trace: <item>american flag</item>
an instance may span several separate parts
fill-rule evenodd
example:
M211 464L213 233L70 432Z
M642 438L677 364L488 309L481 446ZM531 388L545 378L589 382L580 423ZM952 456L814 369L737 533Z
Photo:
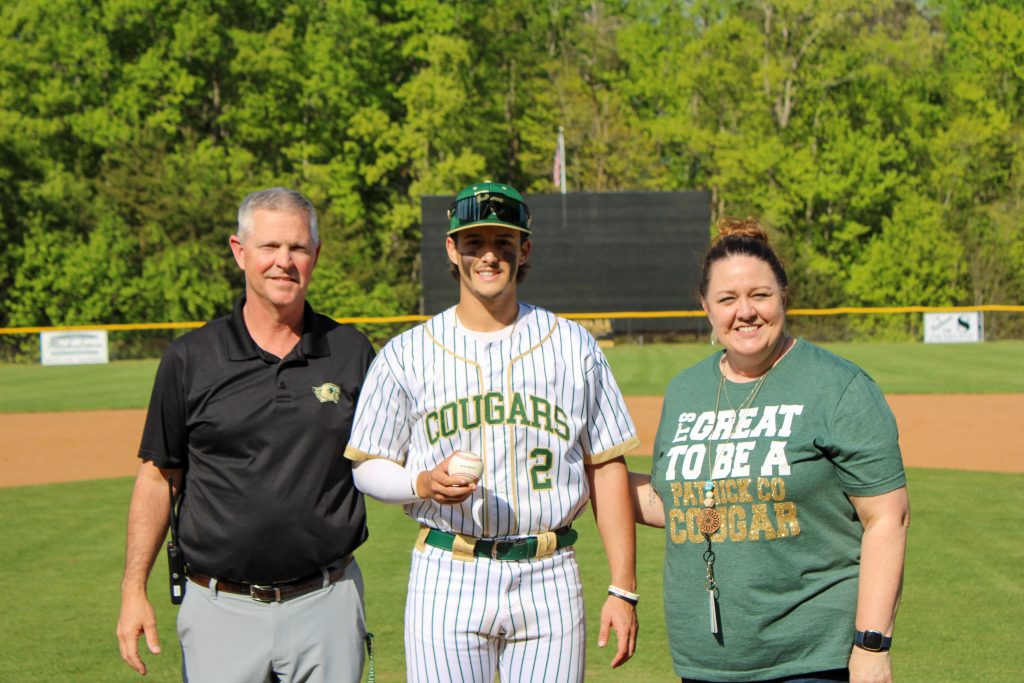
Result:
M564 134L564 129L560 125L557 141L557 145L553 163L552 177L553 183L555 188L561 188L562 193L566 194L565 163Z

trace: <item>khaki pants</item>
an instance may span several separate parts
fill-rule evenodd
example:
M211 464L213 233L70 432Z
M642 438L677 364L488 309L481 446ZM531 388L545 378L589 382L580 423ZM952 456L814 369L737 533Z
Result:
M361 680L365 653L365 624L362 575L354 559L340 580L322 589L282 603L261 603L244 596L211 590L190 581L176 622L183 653L183 680L187 683L255 683L276 681L334 682L355 683Z

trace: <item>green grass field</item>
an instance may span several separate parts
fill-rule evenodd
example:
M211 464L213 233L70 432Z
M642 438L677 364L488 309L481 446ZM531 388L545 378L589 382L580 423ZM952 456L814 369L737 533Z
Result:
M31 412L137 408L144 408L148 402L158 364L158 360L114 361L106 365L57 366L21 365L0 364L0 412Z
M1024 393L1024 341L1001 341L982 344L927 345L920 343L830 344L823 345L865 368L887 393ZM0 365L0 412L25 412L131 408L145 408L158 361L118 361L102 366L74 366ZM622 345L605 350L616 378L625 395L661 395L670 379L681 370L705 357L714 350L707 344Z
M1024 517L1024 476L914 469L909 474L913 513L903 602L897 624L894 665L897 682L975 681L1020 681L1020 629L1024 624L1024 582L1020 581L1024 552L1020 531ZM140 681L120 660L114 631L119 605L119 585L130 478L79 483L0 489L0 591L7 599L0 625L0 680L22 683L65 681ZM663 532L640 528L638 561L641 637L637 657L615 673L608 669L609 653L597 649L595 619L609 578L599 539L589 513L576 524L582 534L578 549L590 622L587 681L673 681L660 603ZM410 551L417 530L398 507L369 503L371 539L357 554L365 579L369 621L377 642L376 667L379 682L404 681L402 618ZM146 657L151 669L146 681L180 681L173 608L166 597L166 569L161 555L151 582L150 594L158 610L164 654ZM645 459L635 458L632 467L645 469Z
M903 682L1020 680L1019 632L1024 625L1024 475L914 469L908 473L913 513L904 597L897 628L894 655L896 680ZM0 681L129 681L140 679L120 661L114 630L117 617L125 521L132 482L125 478L90 482L0 489L0 594L9 597L0 627ZM998 342L978 345L836 344L828 347L866 368L888 393L1024 392L1024 342ZM610 653L597 650L594 621L608 581L605 560L589 514L576 523L582 534L578 547L591 628L587 681L673 681L660 603L663 542L661 530L639 529L638 573L643 600L640 605L641 639L637 657L622 670L609 671ZM70 367L0 366L0 412L141 408L147 403L156 361L125 361L103 366ZM404 681L402 617L410 550L417 530L398 508L368 501L372 539L357 553L366 579L368 617L377 642L378 681ZM675 373L712 352L708 345L615 346L607 354L625 394L657 396ZM146 657L151 666L149 681L180 681L180 661L174 630L174 611L166 597L166 569L161 555L151 580L151 595L158 610L164 654ZM646 457L631 458L633 468L647 470Z

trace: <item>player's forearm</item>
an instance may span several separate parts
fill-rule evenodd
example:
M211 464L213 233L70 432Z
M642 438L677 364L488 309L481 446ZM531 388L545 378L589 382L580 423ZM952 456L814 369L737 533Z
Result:
M162 471L151 463L145 461L141 466L135 484L130 505L127 529L126 554L122 592L144 592L148 577L165 536L169 525L170 495L165 475L174 476L176 492L180 483L181 471Z
M902 587L905 548L909 521L909 507L906 501L906 489L901 489L876 499L855 499L858 512L864 525L864 533L862 537L856 620L856 629L861 630L869 629L881 631L888 636L892 632Z
M361 492L385 503L405 504L421 500L416 490L416 474L396 462L383 458L372 458L368 460L357 461L353 465L353 476L355 485Z
M586 467L591 490L591 501L597 526L608 558L611 584L630 591L636 591L634 510L629 490L628 471L624 459L620 457L598 465Z

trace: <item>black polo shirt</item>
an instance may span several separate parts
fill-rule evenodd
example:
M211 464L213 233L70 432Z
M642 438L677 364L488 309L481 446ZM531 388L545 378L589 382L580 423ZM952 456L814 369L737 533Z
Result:
M236 302L233 313L175 340L164 354L157 373L140 448L140 457L160 467L186 469L179 527L180 544L190 565L198 571L219 578L266 584L306 576L355 550L367 537L364 502L352 481L351 462L342 456L350 434L355 403L374 352L365 335L317 313L306 303L300 343L282 360L257 347L243 321L244 296Z

